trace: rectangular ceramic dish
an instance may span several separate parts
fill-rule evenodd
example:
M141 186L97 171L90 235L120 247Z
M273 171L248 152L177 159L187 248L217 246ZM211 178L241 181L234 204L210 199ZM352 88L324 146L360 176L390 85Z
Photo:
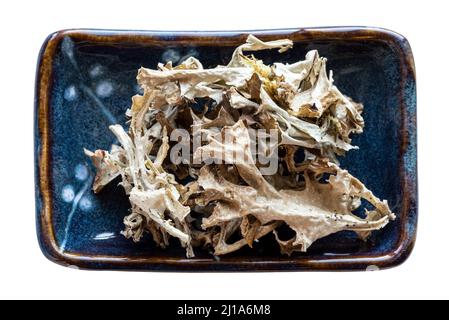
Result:
M35 110L35 154L37 233L42 251L50 260L63 265L91 269L168 270L184 271L339 270L366 270L396 266L404 261L411 252L415 240L417 221L416 113L415 73L412 54L407 40L398 34L386 30L367 28L319 28L313 29L231 32L170 32L75 30L60 31L49 36L40 52L37 72ZM364 104L365 131L352 140L361 150L350 152L341 161L342 167L348 169L380 198L387 199L398 219L374 234L367 243L360 241L351 232L342 232L317 241L306 253L283 257L269 235L257 244L254 250L246 249L215 260L210 253L198 251L196 258L186 259L182 248L171 246L165 250L156 248L148 238L137 245L120 235L123 217L128 214L128 201L120 187L110 186L97 196L90 191L94 172L93 167L83 153L83 149L108 148L114 139L107 126L116 123L125 124L124 112L130 106L131 96L139 91L135 79L138 68L142 66L154 68L158 62L172 60L174 64L190 56L198 57L207 68L226 63L235 47L244 42L249 32L265 40L288 38L294 41L294 48L281 55L273 50L264 52L259 55L268 64L274 61L291 62L303 59L307 50L318 49L321 55L328 58L328 68L334 71L335 82L341 91Z

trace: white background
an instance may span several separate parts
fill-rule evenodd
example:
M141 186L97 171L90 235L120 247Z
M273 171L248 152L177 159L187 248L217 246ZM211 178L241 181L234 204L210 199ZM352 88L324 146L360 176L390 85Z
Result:
M448 72L449 52L447 8L443 8L445 1L324 1L210 1L91 1L16 1L0 1L1 46L0 51L0 241L0 298L131 298L160 299L231 298L238 299L387 298L449 298L449 252L448 155L449 106L447 100L449 92ZM33 160L33 101L35 68L39 48L48 34L59 29L84 27L93 28L174 30L207 30L331 26L362 25L389 28L406 36L411 44L416 61L418 92L420 213L418 238L415 249L409 260L400 267L379 272L339 273L265 273L201 274L102 272L79 271L61 267L46 260L39 250L35 234Z

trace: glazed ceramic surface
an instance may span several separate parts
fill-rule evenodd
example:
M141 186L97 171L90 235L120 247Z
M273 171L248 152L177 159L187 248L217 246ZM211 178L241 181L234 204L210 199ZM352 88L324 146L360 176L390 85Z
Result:
M281 30L246 32L151 32L88 30L75 30L63 31L50 35L43 45L39 58L36 87L35 126L36 204L38 238L43 252L49 259L60 264L82 268L197 271L202 270L361 270L391 267L400 264L408 257L415 241L417 221L416 122L416 103L414 63L408 42L402 36L386 30L363 28L321 28L315 29ZM130 105L131 97L140 92L135 79L140 66L155 68L158 62L172 61L175 65L190 56L198 58L207 68L228 62L235 47L244 42L248 33L252 33L264 40L291 38L294 42L294 48L282 54L274 50L260 52L256 55L267 63L278 61L291 63L303 59L307 50L318 49L320 54L328 58L328 69L333 70L335 83L342 92L365 106L363 114L366 124L364 132L353 139L353 144L361 147L340 158L341 166L356 176L381 199L386 199L398 218L382 230L374 232L369 241L363 242L350 232L341 232L322 239L313 244L307 253L296 253L290 257L281 255L272 235L266 236L251 249L247 249L216 259L206 250L197 249L195 258L186 260L184 249L174 242L167 250L156 248L148 236L137 244L121 236L123 217L129 213L129 203L117 180L97 195L90 190L95 171L83 152L83 148L94 150L98 148L108 149L115 140L107 126L117 123L125 125L125 111Z

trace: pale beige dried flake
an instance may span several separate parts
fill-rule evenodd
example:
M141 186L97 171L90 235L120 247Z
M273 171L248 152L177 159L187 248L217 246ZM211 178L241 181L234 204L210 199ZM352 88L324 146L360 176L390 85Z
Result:
M305 60L291 64L275 63L269 66L244 52L275 49L282 53L294 45L287 39L263 42L250 34L246 43L236 48L228 65L205 69L198 59L191 57L175 66L170 62L158 65L158 70L140 68L137 79L145 94L132 97L132 105L126 114L131 118L128 133L119 124L109 127L122 146L113 146L110 151L84 151L92 160L97 170L93 188L96 193L119 175L131 205L131 214L124 219L124 236L139 242L145 232L149 233L158 246L164 248L168 246L170 236L179 239L188 257L194 257L193 246L212 246L216 255L223 255L247 246L252 247L255 241L271 233L280 245L281 253L290 254L296 251L306 251L315 240L346 229L354 231L365 240L373 230L378 230L395 218L387 203L375 197L360 181L338 166L337 156L357 147L351 145L351 135L363 132L362 105L343 95L333 83L332 74L327 74L326 61L314 50L307 53ZM275 174L263 176L261 164L252 157L249 130L260 128L278 131L278 144L259 145L264 151L273 152L282 147L286 155L279 160L284 163ZM191 164L174 164L169 161L169 154L175 146L168 140L174 129L187 129L191 138L205 137L199 149L190 151ZM361 218L352 213L361 205L362 198L371 203L374 209ZM292 239L284 240L276 230L285 224L296 234ZM190 108L199 99L209 99L202 112ZM306 156L302 163L295 163L294 155L301 148ZM188 177L193 181L185 185L181 182ZM321 181L324 174L331 174L327 181ZM225 138L231 136L232 144Z
M94 165L97 170L97 174L94 180L93 187L93 191L96 193L100 192L104 187L121 174L121 168L126 167L126 158L124 154L124 150L120 147L113 145L110 152L103 150L97 150L94 152L84 149L85 154L90 157Z
M203 220L203 227L208 228L243 217L250 215L254 217L263 225L277 221L283 221L297 233L292 246L303 252L316 240L333 233L345 230L350 230L358 232L365 232L382 228L390 219L394 219L386 203L380 201L355 178L334 164L325 161L312 163L304 172L305 186L304 190L275 190L260 174L259 170L251 160L244 165L235 163L239 174L249 186L242 186L231 183L216 174L207 167L202 168L198 182L205 191L203 195L207 201L219 201L211 216ZM245 142L240 142L239 146L243 147L249 143L249 137L241 122L231 127L224 128L228 133ZM360 199L368 200L375 208L376 215L368 214L366 219L362 219L351 213L360 206ZM224 158L228 157L227 152L213 142L202 148L212 148L216 156L222 149ZM316 173L321 174L325 172L335 174L329 177L329 183L323 184L319 182Z

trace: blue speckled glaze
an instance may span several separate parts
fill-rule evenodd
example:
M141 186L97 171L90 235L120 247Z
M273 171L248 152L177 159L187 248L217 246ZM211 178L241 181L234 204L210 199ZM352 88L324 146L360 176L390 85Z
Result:
M52 221L56 239L60 251L84 255L139 256L183 256L185 251L176 244L167 250L157 249L148 237L136 244L120 235L123 217L128 214L129 204L123 191L117 186L118 180L96 195L90 190L95 170L83 152L83 148L94 150L98 148L109 149L111 144L116 142L108 126L115 123L125 124L125 111L130 105L131 97L140 91L135 80L137 69L142 66L155 68L158 62L172 60L175 65L190 56L200 59L205 67L213 67L219 64L227 64L233 51L234 46L198 46L176 44L177 36L164 34L161 39L172 39L174 44L163 46L131 43L103 44L97 41L76 40L67 35L60 42L53 58L52 82L50 99L51 149L50 155L52 207ZM399 214L403 208L405 198L411 199L410 216L406 232L412 237L416 231L416 193L405 196L404 192L417 191L412 187L416 185L416 123L404 122L404 114L412 115L416 114L416 96L415 81L411 74L404 80L403 61L398 53L398 47L386 41L342 41L313 39L296 42L294 48L282 54L274 51L263 51L255 55L268 63L279 61L292 63L303 58L308 50L318 49L321 55L328 58L328 69L333 70L335 83L343 93L364 104L365 131L354 138L353 143L361 149L351 151L344 157L340 158L341 166L357 177L380 198L388 200L392 210ZM400 239L401 216L382 230L374 233L367 243L358 240L352 232L342 232L317 241L307 253L294 255L298 257L341 257L355 255L380 255L392 252ZM270 235L255 245L253 250L245 249L231 255L231 258L248 257L276 259L279 255L277 246ZM36 183L36 204L38 215L41 207L40 193ZM213 260L207 251L196 250L199 257ZM405 190L401 178L411 182L412 189ZM36 154L39 154L40 138L36 133ZM403 140L405 132L409 138L405 146ZM401 102L406 106L406 110L400 110ZM401 149L406 149L401 159ZM96 267L105 267L100 263Z

